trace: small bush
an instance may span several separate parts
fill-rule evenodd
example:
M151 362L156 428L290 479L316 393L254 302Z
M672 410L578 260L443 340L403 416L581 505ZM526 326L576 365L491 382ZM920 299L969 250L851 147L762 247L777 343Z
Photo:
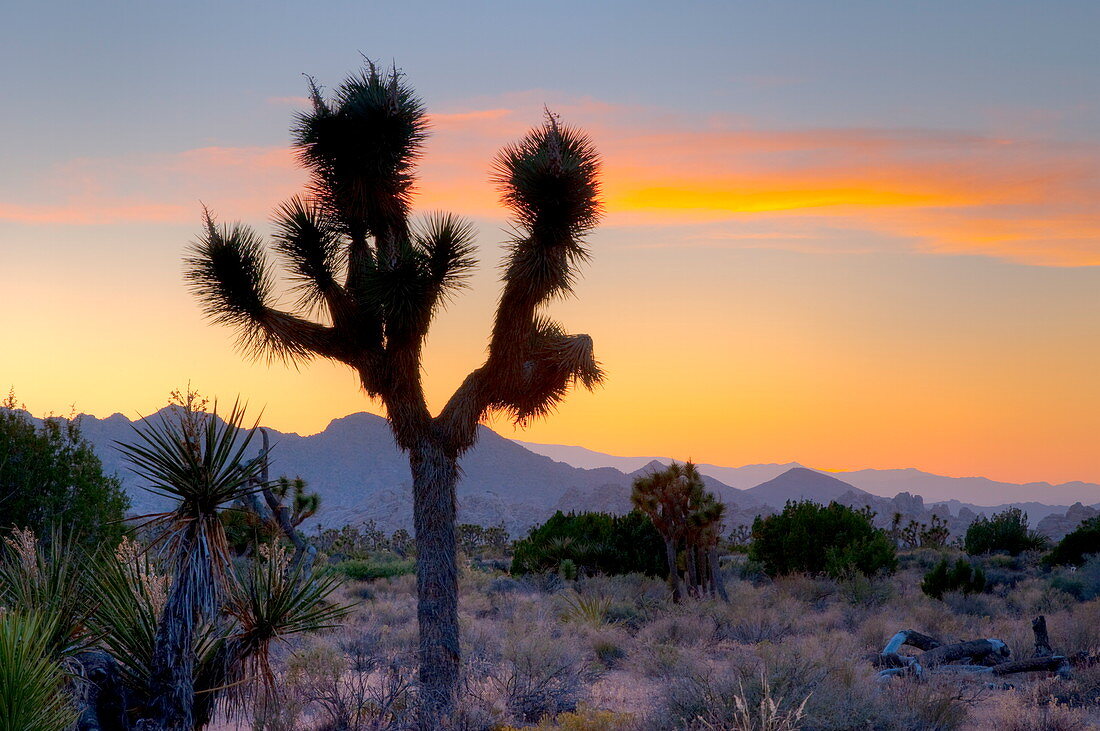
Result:
M660 721L669 725L660 728L693 729L708 731L715 729L767 729L771 731L794 731L801 728L809 695L799 698L788 698L774 692L766 674L762 674L758 682L746 685L739 678L735 686L730 678L722 680L699 677L681 679L671 685L666 700L666 717Z
M1100 553L1100 515L1082 522L1075 530L1065 536L1044 559L1045 563L1052 566L1063 565L1080 565L1085 562L1087 556Z
M533 588L524 582L505 576L501 576L491 580L487 588L488 594L509 594L529 591Z
M550 731L554 730L569 731L632 731L639 728L637 719L632 714L593 709L582 705L574 712L567 712L559 714L551 719L545 719L536 726L527 726L528 731ZM500 731L518 731L518 727L507 726Z
M618 602L614 602L606 609L605 618L608 623L617 624L621 625L629 629L635 630L641 627L648 619L647 613L642 609L632 603Z
M982 516L977 519L968 527L964 540L964 548L969 555L977 555L1002 552L1015 556L1027 551L1043 550L1047 543L1047 538L1029 529L1027 514L1018 508L1010 508L989 518Z
M574 643L565 642L562 637L530 631L512 636L503 651L503 666L496 680L500 684L508 711L517 722L534 723L546 717L569 711L575 711L579 702L587 692L587 687L596 677L595 669L586 664Z
M802 572L840 577L853 570L869 576L881 573L892 573L897 567L896 549L885 532L874 527L869 514L834 502L825 507L808 501L788 502L782 513L754 520L752 542L749 552L750 559L760 563L768 574L773 576Z
M603 573L610 575L638 573L659 577L668 575L663 541L648 517L636 511L620 516L603 513L563 513L559 510L546 522L532 529L529 535L516 543L511 570L513 574L556 572L567 578L575 578L581 574Z
M957 592L965 594L971 594L982 593L986 587L986 578L981 566L973 566L963 558L959 558L953 568L948 569L948 560L944 557L932 570L925 575L921 585L923 593L935 599L942 599L946 592Z
M1090 555L1081 566L1059 571L1051 577L1051 586L1055 589L1066 592L1080 601L1087 601L1100 597L1100 555Z
M405 575L415 574L415 561L410 559L402 559L396 556L382 556L366 559L352 559L343 561L335 565L335 570L343 574L352 580L367 581L385 578L392 578Z

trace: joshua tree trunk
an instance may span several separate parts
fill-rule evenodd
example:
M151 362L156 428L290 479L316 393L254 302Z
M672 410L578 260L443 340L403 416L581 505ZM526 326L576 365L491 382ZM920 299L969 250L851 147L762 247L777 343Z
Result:
M672 598L675 603L680 603L682 600L682 594L677 565L677 553L675 544L671 539L667 538L665 540L666 558L668 563L669 571L668 579L672 593Z
M263 454L262 468L259 480L261 490L273 518L285 536L296 547L290 565L292 570L300 569L303 577L308 576L311 572L316 559L317 549L306 540L293 524L290 515L290 509L272 492L269 472L270 460L270 443L267 429L259 429L262 439ZM258 508L258 498L253 494L251 498L252 508L259 518L263 515Z
M708 552L709 565L711 576L712 588L716 590L722 601L729 602L729 597L722 578L717 548L712 546Z
M696 552L694 546L688 545L685 551L685 555L687 575L687 592L689 596L697 596L699 592L699 585L700 585L698 568L696 562Z
M460 653L457 596L456 484L458 475L457 458L449 455L441 445L427 441L409 451L413 478L414 522L416 536L420 678L421 701L419 722L422 729L446 728L455 715Z

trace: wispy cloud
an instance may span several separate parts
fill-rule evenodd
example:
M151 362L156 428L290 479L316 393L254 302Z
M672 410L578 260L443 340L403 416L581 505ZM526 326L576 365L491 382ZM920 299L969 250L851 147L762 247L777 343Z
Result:
M418 205L486 217L503 216L487 172L495 151L542 119L544 101L567 122L581 125L593 135L605 158L604 186L609 226L697 224L708 228L707 246L769 246L863 251L865 244L838 246L846 231L862 243L877 235L891 245L938 253L983 254L1033 264L1060 265L1100 265L1100 213L1093 204L1100 194L1100 145L1004 134L912 129L773 129L744 118L718 117L696 125L659 110L613 106L594 99L570 99L539 91L482 100L430 116L433 133L423 163ZM37 224L99 225L125 222L191 220L200 199L235 219L265 217L276 202L297 191L305 179L288 149L208 147L174 154L76 160L5 196L0 220ZM699 245L698 240L680 238L679 245Z

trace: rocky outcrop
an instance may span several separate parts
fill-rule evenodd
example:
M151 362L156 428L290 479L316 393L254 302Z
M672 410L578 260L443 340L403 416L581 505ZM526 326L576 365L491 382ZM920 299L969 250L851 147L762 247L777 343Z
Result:
M1083 521L1100 515L1100 510L1082 504L1078 502L1069 507L1065 514L1052 514L1042 519L1035 527L1037 531L1056 541L1060 540L1075 529Z

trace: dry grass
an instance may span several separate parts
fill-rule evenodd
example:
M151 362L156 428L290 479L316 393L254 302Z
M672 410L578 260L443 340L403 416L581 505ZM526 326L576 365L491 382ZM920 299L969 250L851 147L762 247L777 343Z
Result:
M1058 590L1037 570L1015 571L1011 581L974 601L929 599L918 590L922 566L932 557L914 556L889 581L792 577L776 581L729 580L730 603L703 601L671 605L664 583L638 576L589 578L564 586L466 570L462 582L461 613L464 667L464 726L470 729L541 728L659 731L663 729L994 729L1001 731L1100 727L1100 668L1080 670L1071 680L1015 676L1007 684L952 678L882 683L860 655L877 650L899 629L914 628L948 641L981 637L1003 638L1017 657L1031 654L1030 617L1045 612L1055 650L1065 654L1100 651L1100 600L1082 603ZM405 729L415 694L416 609L414 576L346 585L343 598L360 603L342 631L301 641L280 659L284 692L255 729Z

